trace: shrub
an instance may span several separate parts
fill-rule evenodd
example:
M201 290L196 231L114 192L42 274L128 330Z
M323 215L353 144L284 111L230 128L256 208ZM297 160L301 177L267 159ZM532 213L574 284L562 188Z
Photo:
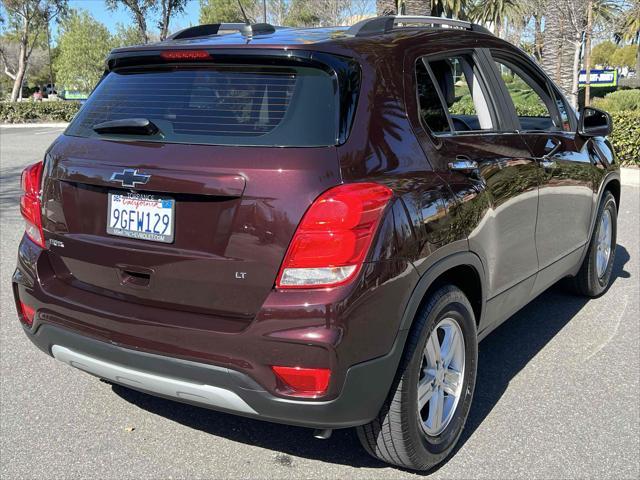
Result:
M631 89L629 90L619 90L608 94L603 98L594 98L592 104L594 107L602 109L609 112L609 113L623 111L640 111L640 89Z
M622 164L640 166L640 110L630 110L628 111L615 111L611 112L613 120L613 133L609 138L618 157L618 161Z
M0 102L0 122L5 123L21 123L44 122L67 122L71 120L80 108L80 102L59 101L41 102L26 101L13 103L9 102Z

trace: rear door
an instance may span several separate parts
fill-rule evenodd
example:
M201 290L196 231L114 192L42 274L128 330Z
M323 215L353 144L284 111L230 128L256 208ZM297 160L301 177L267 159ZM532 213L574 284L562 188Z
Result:
M563 98L532 62L522 56L493 49L491 53L501 78L500 85L517 122L517 127L540 171L541 179L537 224L535 236L540 268L545 268L581 247L588 241L592 213L600 176L593 162L586 143L576 135L576 122L573 114Z
M305 210L321 192L341 182L335 148L338 119L334 78L317 68L249 65L180 66L161 67L131 68L108 73L61 139L50 150L43 195L45 236L51 247L51 262L57 276L77 287L134 303L212 315L211 328L238 332L251 320L270 292L290 239ZM140 132L99 134L91 127L102 122L144 117L158 127L158 133L143 136Z
M538 266L534 239L539 179L539 172L523 141L511 127L510 119L504 116L495 94L490 87L494 79L479 67L486 59L484 50L462 49L443 54L412 57L412 64L406 66L413 69L417 104L412 122L428 159L435 171L447 181L456 197L449 211L451 219L451 233L456 239L461 234L468 237L470 248L481 256L487 268L488 282L488 298L497 296L536 274ZM472 162L477 162L478 168L463 168ZM410 117L413 98L408 97ZM516 302L521 302L523 296L518 294Z

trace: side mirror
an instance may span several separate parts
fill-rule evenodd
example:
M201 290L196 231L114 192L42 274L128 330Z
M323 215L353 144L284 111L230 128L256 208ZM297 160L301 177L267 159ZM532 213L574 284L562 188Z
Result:
M612 117L607 112L591 107L585 107L581 113L578 124L578 134L584 137L606 136L612 133L613 126Z

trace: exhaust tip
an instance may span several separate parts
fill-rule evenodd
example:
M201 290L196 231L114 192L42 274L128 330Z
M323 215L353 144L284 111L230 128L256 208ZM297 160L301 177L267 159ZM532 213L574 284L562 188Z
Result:
M332 434L333 430L334 429L315 429L313 434L314 438L322 440L326 440L330 438Z

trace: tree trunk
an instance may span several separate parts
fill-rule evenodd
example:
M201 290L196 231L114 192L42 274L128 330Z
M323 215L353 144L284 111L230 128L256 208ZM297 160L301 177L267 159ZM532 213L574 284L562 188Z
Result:
M587 7L587 25L585 33L584 68L585 66L585 91L584 106L588 106L590 103L590 82L591 60L591 40L593 24L593 4L592 0L589 0Z
M574 93L574 75L577 80L577 74L574 70L577 55L579 60L582 31L577 35L570 26L567 17L567 13L563 11L563 7L556 2L548 5L545 20L544 40L542 50L542 65L547 73L567 96L571 97ZM572 99L577 101L577 96Z
M431 15L431 9L430 2L423 0L405 0L405 15Z
M136 11L135 14L136 20L140 33L145 44L149 43L149 39L147 29L146 20L144 16L140 11Z
M376 0L376 10L378 15L394 15L398 13L396 0Z
M574 44L573 74L572 78L571 91L569 97L569 99L573 107L577 109L578 108L579 92L579 83L580 61L580 53L582 42L582 35L578 38Z
M18 62L18 68L16 72L11 97L11 102L15 102L22 98L22 87L26 71L27 64L28 32L23 32L20 41L20 46Z
M542 60L543 41L542 30L542 18L541 14L537 13L534 18L535 26L534 49L536 57L537 57L538 61Z
M171 15L171 2L168 0L164 0L162 3L161 27L160 34L160 41L165 40L168 35L170 17Z
M50 35L49 20L47 19L46 27L47 41L48 52L49 70L49 77L52 90L53 90L54 82L53 71L51 51L51 40Z

